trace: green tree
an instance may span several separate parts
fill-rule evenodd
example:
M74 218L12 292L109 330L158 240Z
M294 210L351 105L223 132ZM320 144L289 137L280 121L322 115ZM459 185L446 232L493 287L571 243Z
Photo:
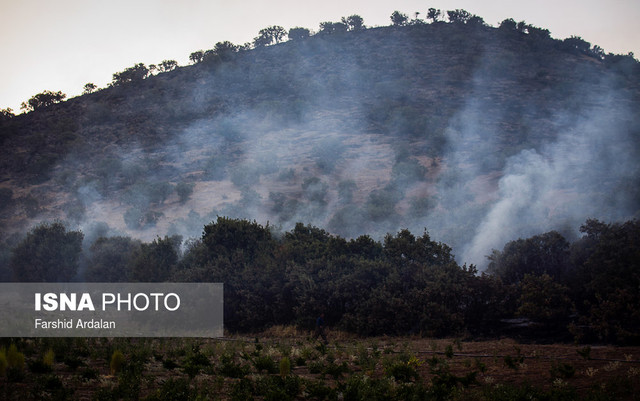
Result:
M433 23L438 22L440 18L442 15L441 9L429 8L427 14L427 19L431 20Z
M535 40L540 41L548 40L551 39L550 35L550 31L547 29L541 28L531 25L527 25L526 30L529 36Z
M148 77L151 71L142 63L138 63L132 67L126 68L124 71L113 74L112 85L116 86L131 82L135 82L140 81Z
M640 286L640 221L634 220L622 223L606 224L597 220L589 220L580 228L586 235L572 247L572 256L577 270L574 275L576 283L575 298L582 301L576 305L580 317L579 322L582 329L576 327L575 334L579 337L583 336L594 337L599 340L633 344L640 344L640 294L637 290Z
M519 285L521 294L519 300L517 314L521 316L526 317L538 323L551 328L563 322L566 324L572 309L572 302L568 295L569 289L558 283L548 274L544 274L537 276L529 274L525 274Z
M349 31L356 31L360 30L365 29L364 22L363 18L361 16L357 15L352 15L348 17L342 17L341 22L346 25Z
M537 275L547 274L557 280L563 281L567 276L567 271L569 267L569 244L563 236L554 230L547 233L531 237L527 239L520 239L507 243L502 252L494 250L489 258L490 262L487 271L492 274L499 276L505 283L519 283L526 274Z
M194 64L196 64L203 61L204 56L205 52L202 50L197 50L199 51L192 52L189 56L189 60Z
M238 46L229 41L225 41L221 42L217 42L215 45L213 50L218 57L223 61L226 61L232 58L234 54L238 52Z
M151 243L143 243L134 255L131 267L131 277L134 281L149 282L160 282L168 280L177 264L179 256L179 251L182 240L182 236L175 235L171 237L157 238Z
M125 282L131 280L131 265L133 257L140 249L141 244L139 240L134 240L129 237L115 236L117 237L99 237L91 246L87 264L86 277L87 281L94 282Z
M256 47L260 47L269 45L275 42L276 44L281 42L287 33L284 28L280 26L275 25L264 28L259 31L259 36L253 40Z
M4 109L0 109L0 121L3 121L8 120L14 117L16 115L12 112L14 111L10 108L6 108Z
M408 16L405 14L398 12L400 11L395 11L391 14L390 18L392 22L393 26L403 26L407 24L408 20Z
M46 90L41 93L37 94L30 98L27 102L22 102L21 109L27 112L36 110L45 107L58 103L62 102L66 97L66 95L60 91L56 92Z
M254 221L242 220L237 220L224 217L218 217L216 222L205 226L202 241L208 252L208 257L213 258L219 256L231 257L236 256L240 259L245 261L252 260L257 257L266 250L272 248L273 244L273 240L268 225L264 227Z
M447 11L448 18L451 23L466 23L473 17L470 13L465 10L461 9L455 9L457 10Z
M348 29L347 25L341 22L321 22L320 25L320 29L319 33L322 34L331 34L342 33L347 32Z
M79 257L82 249L83 233L79 231L67 231L64 225L58 221L53 223L42 223L31 230L26 236L13 250L10 262L10 266L17 281L32 282L62 282L69 281L76 275Z
M157 67L160 72L166 72L171 71L177 68L179 63L175 60L163 60Z
M288 38L291 40L301 40L309 37L310 33L309 29L300 27L294 27L296 28L291 28L288 33Z
M500 24L499 29L506 31L516 31L517 29L517 25L516 21L511 18L510 18L503 20Z
M92 93L97 90L98 86L93 83L88 83L84 85L83 90L83 94L88 94Z
M591 49L591 44L578 36L572 36L569 38L564 39L563 43L568 49L572 50L576 50L581 53L588 54Z

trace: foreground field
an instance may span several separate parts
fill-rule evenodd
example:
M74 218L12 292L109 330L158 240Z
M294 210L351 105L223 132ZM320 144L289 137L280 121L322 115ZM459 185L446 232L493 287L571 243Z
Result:
M313 340L309 333L287 328L272 330L255 337L232 337L221 339L23 339L12 342L6 341L0 357L0 398L9 400L42 399L108 400L129 399L164 400L235 400L254 399L277 400L364 400L387 399L410 400L514 400L518 399L557 400L639 400L640 380L640 347L520 344L510 339L490 341L463 341L456 339L429 339L409 337L357 338L340 333L330 333L328 346Z

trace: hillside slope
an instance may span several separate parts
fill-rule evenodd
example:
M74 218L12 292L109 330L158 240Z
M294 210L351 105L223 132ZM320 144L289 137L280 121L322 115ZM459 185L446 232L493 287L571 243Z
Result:
M438 24L378 28L341 34L321 35L228 55L123 85L111 87L1 122L0 186L6 196L0 216L4 238L44 219L64 219L88 232L100 227L147 240L164 233L198 236L204 224L219 215L255 219L289 228L296 222L311 223L348 238L366 233L378 236L406 227L418 233L427 228L433 237L451 245L460 262L484 264L484 256L510 240L558 228L570 237L589 216L607 221L637 217L640 203L637 183L640 171L640 84L637 64L631 57L611 64L558 41L512 30L460 24Z

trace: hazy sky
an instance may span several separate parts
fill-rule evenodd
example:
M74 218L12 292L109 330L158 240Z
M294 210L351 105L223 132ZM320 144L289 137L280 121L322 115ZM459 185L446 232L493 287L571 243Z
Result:
M44 90L62 91L70 97L80 94L85 83L92 82L102 88L112 80L112 74L140 62L150 65L168 59L175 59L182 65L187 64L189 54L195 50L212 48L216 42L227 40L239 44L251 41L260 29L270 25L281 25L287 29L298 26L317 30L321 21L339 21L341 16L360 14L368 26L389 25L391 12L398 10L412 17L417 10L423 18L429 7L450 10L461 8L480 16L489 24L496 26L507 17L549 29L553 38L564 38L575 35L601 47L607 52L640 54L640 1L636 0L446 0L428 1L406 0L383 1L361 0L324 0L320 1L290 0L252 1L161 0L0 0L0 48L3 52L0 67L0 108L11 107L17 114L21 102Z

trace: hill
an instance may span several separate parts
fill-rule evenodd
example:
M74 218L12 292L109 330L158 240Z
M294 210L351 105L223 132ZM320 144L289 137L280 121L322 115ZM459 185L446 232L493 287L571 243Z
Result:
M451 245L459 261L483 265L492 248L501 248L507 241L555 229L575 238L578 226L589 217L614 222L639 216L640 202L638 187L640 144L640 68L632 56L607 55L577 38L556 41L544 29L503 24L499 29L470 21L383 27L318 35L250 49L219 48L200 62L129 82L117 81L107 88L1 121L0 186L3 198L0 219L5 240L42 220L61 218L88 232L121 233L148 240L162 234L200 235L203 225L219 215L268 221L289 230L297 222L310 223L347 238L366 233L376 237L405 228L419 232L427 228L432 236Z

